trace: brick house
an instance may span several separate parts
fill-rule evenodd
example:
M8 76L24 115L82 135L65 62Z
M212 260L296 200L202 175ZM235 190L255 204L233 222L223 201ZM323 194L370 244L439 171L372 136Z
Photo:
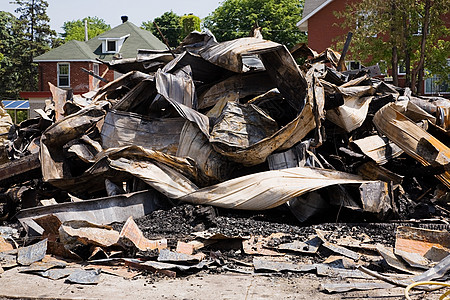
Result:
M98 59L105 61L111 61L114 57L127 58L135 58L137 54L137 49L166 49L166 46L149 31L141 29L124 18L124 22L118 26L108 31L85 42L74 40L69 41L62 45L39 56L34 58L34 62L38 63L39 80L38 85L39 91L30 92L26 91L20 93L21 97L29 100L30 106L30 116L34 118L35 114L34 109L45 107L45 100L51 98L48 82L63 89L71 89L74 94L82 94L91 91L105 83L82 71L82 68L89 70L98 75L110 81L122 75L109 69L106 64L102 64Z
M335 11L343 11L347 4L353 3L360 0L305 0L302 19L296 25L302 32L307 32L308 40L308 46L312 49L319 52L323 51L328 47L335 47L335 41L338 36L344 39L347 31L338 26L340 21L334 14ZM450 75L447 83L439 85L435 84L437 77L427 78L423 84L424 90L420 91L425 95L434 95L438 94L446 97L450 96ZM400 68L398 73L399 75L399 85L402 86L405 81L405 72ZM360 62L348 61L347 66L353 69L361 66ZM450 16L444 16L447 26L450 26ZM450 66L450 54L447 60ZM390 69L388 71L387 77L391 75ZM449 40L448 36L445 40Z

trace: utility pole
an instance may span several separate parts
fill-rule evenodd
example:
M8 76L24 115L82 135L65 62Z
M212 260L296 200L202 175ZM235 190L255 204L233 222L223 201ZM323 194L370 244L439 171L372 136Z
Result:
M85 37L85 41L88 41L88 26L87 19L86 17L84 21Z

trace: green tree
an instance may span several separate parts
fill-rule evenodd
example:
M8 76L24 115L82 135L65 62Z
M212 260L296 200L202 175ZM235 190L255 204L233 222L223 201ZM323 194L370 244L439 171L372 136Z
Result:
M205 18L203 26L213 32L219 42L247 36L255 24L262 28L262 34L265 39L270 40L284 44L289 48L300 42L305 42L306 38L305 34L299 31L295 24L301 19L304 1L292 0L225 0L221 4L215 11Z
M172 11L166 12L159 17L155 18L152 23L152 21L143 22L141 25L141 28L151 31L154 35L160 39L162 39L157 29L154 25L153 22L157 24L162 33L168 41L169 45L174 48L178 46L182 39L182 34L181 17L176 14Z
M71 21L67 21L63 24L62 28L65 32L61 34L65 41L74 40L85 41L85 20L87 21L88 33L88 40L102 33L111 29L111 27L108 23L107 25L104 20L95 16L90 18L90 16L85 18Z
M184 37L186 36L193 31L200 31L200 25L201 21L199 17L195 16L196 15L188 14L190 15L186 15L182 16L180 21L182 29L182 36Z
M33 63L33 58L42 54L49 50L53 42L56 35L55 31L50 29L49 22L50 20L46 13L48 5L47 1L41 0L17 0L13 2L19 6L15 11L19 16L16 24L23 33L23 38L18 40L16 46L20 51L19 59L21 66L20 78L22 86L26 90L36 90L38 78L37 64Z
M21 80L21 65L20 63L21 51L18 46L19 44L19 40L23 38L23 32L19 30L16 17L10 13L2 11L0 11L0 83L0 99L13 99L17 98L22 87Z
M433 74L444 76L450 71L445 59L450 51L450 42L443 39L449 35L449 30L446 26L442 17L450 12L447 0L363 0L348 5L345 11L335 13L342 21L341 27L354 32L350 49L352 58L368 64L373 64L383 60L389 63L395 85L398 85L398 65L400 64L404 67L406 75L406 85L416 92L420 91L425 68Z

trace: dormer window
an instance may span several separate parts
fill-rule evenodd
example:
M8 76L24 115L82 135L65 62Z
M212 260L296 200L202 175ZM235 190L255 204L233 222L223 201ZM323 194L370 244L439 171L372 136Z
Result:
M106 54L115 54L119 52L123 44L127 37L129 37L129 34L124 36L115 38L111 37L99 38L99 40L102 40L102 52Z
M117 49L116 44L118 43L114 40L112 41L107 41L107 52L112 52L116 53Z

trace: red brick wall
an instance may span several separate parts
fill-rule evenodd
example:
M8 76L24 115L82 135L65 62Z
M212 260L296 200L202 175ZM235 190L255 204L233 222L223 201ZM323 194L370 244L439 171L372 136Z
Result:
M341 11L345 9L347 3L351 3L356 0L335 0L330 3L319 11L308 20L308 46L312 49L320 53L330 46L333 50L337 50L335 44L335 40L339 38L341 41L345 41L347 31L343 29L338 25L341 21L334 16L334 11Z
M70 66L70 88L72 88L74 93L77 94L85 93L93 89L94 89L94 78L81 70L82 67L88 70L93 70L94 63L90 62L69 62ZM40 62L39 65L39 91L49 91L49 87L48 82L49 82L57 86L57 62ZM114 72L111 70L109 70L104 77L110 81L114 80ZM107 66L99 63L99 75L102 76L107 68ZM100 81L99 86L106 84Z

